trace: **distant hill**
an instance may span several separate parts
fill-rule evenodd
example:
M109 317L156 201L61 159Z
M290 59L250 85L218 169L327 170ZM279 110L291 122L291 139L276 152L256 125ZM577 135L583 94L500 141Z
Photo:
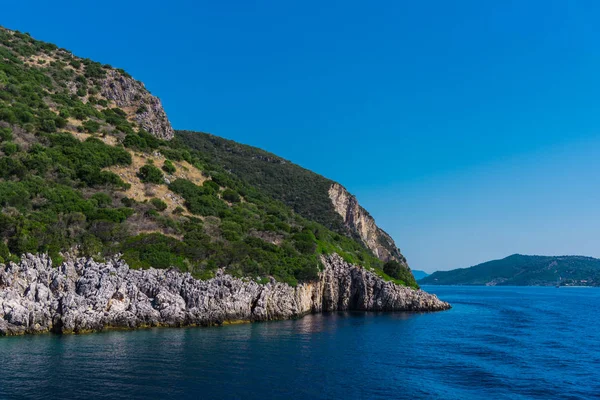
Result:
M419 270L413 270L412 269L413 275L417 281L426 277L430 275L429 274L423 271Z
M488 286L503 285L528 286L550 286L559 283L564 286L600 286L600 259L581 256L531 256L515 254L503 259L490 261L475 266L447 271L439 271L419 280L419 284L446 285L484 285ZM412 271L417 276L417 271Z

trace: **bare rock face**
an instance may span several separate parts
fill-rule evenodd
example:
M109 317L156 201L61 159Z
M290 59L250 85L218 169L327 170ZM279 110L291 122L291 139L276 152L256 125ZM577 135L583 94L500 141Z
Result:
M148 92L142 83L115 70L108 70L106 78L102 81L101 90L101 94L109 100L113 100L118 106L130 114L134 114L135 121L144 129L155 136L161 139L169 140L174 137L174 131L170 123L159 99Z
M373 217L358 203L357 199L338 183L333 183L329 190L329 196L337 213L341 215L345 224L351 231L356 233L367 247L382 261L386 261L395 260L407 266L405 257L400 252L391 236L377 226Z
M435 295L386 282L371 272L349 264L336 255L323 257L324 268L318 282L305 283L294 287L275 281L262 285L248 279L235 278L220 272L214 278L204 281L195 279L188 273L182 273L176 270L131 270L123 260L115 259L100 263L87 259L68 260L55 269L47 256L25 255L19 263L0 264L0 334L7 335L48 332L67 333L80 333L113 328L131 328L156 326L216 325L238 321L262 321L295 318L313 312L347 310L382 311L438 311L450 308L449 304L439 300Z

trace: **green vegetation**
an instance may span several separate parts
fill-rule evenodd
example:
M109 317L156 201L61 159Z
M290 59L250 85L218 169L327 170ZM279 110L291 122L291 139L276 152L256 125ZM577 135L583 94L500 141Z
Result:
M339 233L349 234L343 224L341 217L334 209L329 198L328 191L330 187L334 182L266 151L204 133L185 131L177 131L175 139L199 152L198 156L203 163L219 165L231 172L249 184L258 188L268 195L288 205L296 212L304 217L317 222Z
M392 260L385 263L383 267L383 272L395 280L400 282L405 285L414 287L418 285L417 284L410 270L405 266L394 260Z
M147 164L140 168L137 175L143 183L148 183L161 184L164 180L163 174L160 169L151 164Z
M266 151L212 135L200 132L182 131L177 131L175 141L197 151L197 156L203 165L218 165L248 184L259 189L267 195L286 204L303 217L321 224L335 232L348 236L360 241L358 234L344 224L342 218L335 210L329 197L329 189L334 182L322 176ZM391 247L387 241L380 239L380 245L384 246L393 254L398 250Z
M564 285L600 286L600 259L578 256L530 256L515 254L503 259L490 261L468 268L457 269L449 271L438 271L420 280L420 284L453 285L488 285L486 284L521 286L552 286L558 284Z
M133 268L178 268L200 278L211 277L217 268L224 268L231 274L264 281L268 275L295 286L300 281L316 279L320 268L320 254L338 253L348 261L372 269L387 278L381 262L358 241L348 236L326 195L330 181L259 150L199 135L199 142L186 133L169 142L158 139L129 121L127 113L120 108L110 107L101 94L102 82L109 67L89 60L77 58L56 46L32 39L29 35L0 29L0 210L0 262L14 260L23 253L48 252L55 261L61 261L61 253L71 251L83 256L103 257L121 253ZM146 201L135 201L124 194L129 185L107 168L132 165L132 152L150 153L159 152L167 159L161 168L148 163L135 172L146 185ZM168 205L152 192L164 182L164 173L171 175L177 170L171 161L186 161L203 172L207 179L201 186L182 178L172 180L167 189L184 199L185 204L167 213ZM399 282L414 285L402 270L391 277ZM53 61L42 63L25 61L33 55L44 55ZM107 135L116 138L117 145L108 145ZM135 111L141 115L147 111L141 107Z
M163 211L167 209L168 205L163 201L157 198L152 198L150 201L153 206L159 211Z
M145 131L140 129L139 131L135 133L132 131L127 134L124 138L122 143L126 147L138 150L144 151L148 151L158 149L162 145L167 145L166 142L155 137ZM122 124L119 120L115 120L115 123ZM119 117L125 117L122 116L119 113Z
M233 203L238 203L242 200L241 199L238 193L233 190L229 189L225 189L222 194L222 198L227 201Z
M163 163L162 169L165 173L169 174L173 174L176 172L176 168L171 161L167 160L165 160L164 165Z

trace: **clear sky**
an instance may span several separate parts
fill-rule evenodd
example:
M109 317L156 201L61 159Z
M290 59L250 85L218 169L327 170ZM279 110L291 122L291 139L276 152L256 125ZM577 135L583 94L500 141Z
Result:
M268 150L344 184L394 238L413 268L428 271L463 267L514 253L555 255L576 254L600 257L600 3L595 1L258 1L101 1L17 1L3 3L0 24L69 49L76 54L125 69L160 97L175 128L206 131Z

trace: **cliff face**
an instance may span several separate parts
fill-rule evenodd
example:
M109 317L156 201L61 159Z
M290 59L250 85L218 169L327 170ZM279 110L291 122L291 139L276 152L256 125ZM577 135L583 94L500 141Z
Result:
M346 263L337 255L323 257L324 268L317 282L301 284L295 288L283 283L272 281L266 285L221 274L212 279L204 281L195 279L189 274L171 270L131 270L122 260L111 260L100 264L88 258L66 262L54 269L48 257L27 255L17 264L0 265L0 334L7 335L46 332L66 333L96 331L111 327L130 328L153 326L215 325L238 321L260 321L295 318L311 312L346 310L385 311L438 311L450 308L449 304L441 301L434 295L386 282L371 272Z
M174 131L170 123L159 99L148 92L142 83L115 70L109 70L102 82L101 89L101 94L107 99L115 102L116 105L124 110L129 116L133 120L148 132L161 139L169 140L174 137Z
M377 257L383 261L395 260L406 265L406 259L400 252L390 235L389 235L377 226L374 219L364 208L360 206L355 196L349 193L344 187L337 183L333 183L329 189L329 196L334 207L337 213L342 217L346 227L357 234L363 242Z

